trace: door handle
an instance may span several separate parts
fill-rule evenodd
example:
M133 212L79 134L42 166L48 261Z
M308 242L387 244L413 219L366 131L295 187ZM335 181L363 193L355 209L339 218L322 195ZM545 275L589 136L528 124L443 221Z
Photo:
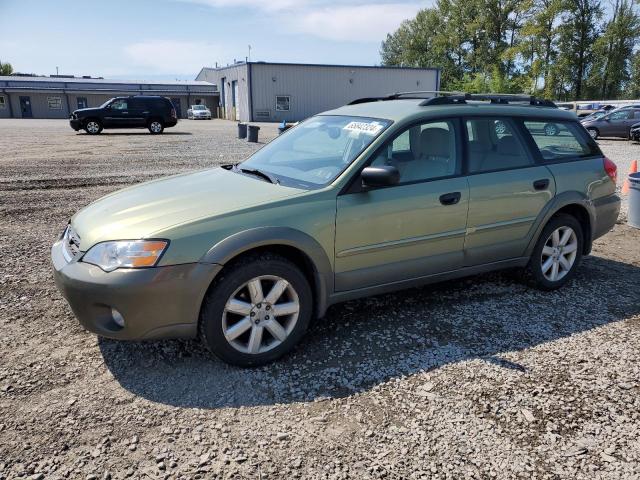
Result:
M452 192L450 193L444 194L439 197L440 203L443 205L454 205L458 203L460 201L461 197L461 193L459 192Z
M545 190L548 188L549 184L549 179L541 179L533 182L533 186L535 190Z

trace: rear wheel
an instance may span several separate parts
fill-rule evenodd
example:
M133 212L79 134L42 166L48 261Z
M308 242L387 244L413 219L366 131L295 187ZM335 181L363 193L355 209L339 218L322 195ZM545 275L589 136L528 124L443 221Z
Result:
M527 267L527 272L533 286L545 290L553 290L561 287L573 277L581 260L583 247L583 233L580 223L572 215L560 214L553 217L544 228L535 247Z
M598 130L594 128L587 128L587 130L589 134L594 140L598 138L599 134Z
M241 366L256 366L268 363L289 352L302 337L311 319L313 301L309 283L295 264L280 256L269 254L265 254L255 257L249 257L226 268L207 294L200 317L200 336L204 343L217 357L228 363Z
M85 124L84 128L85 132L91 135L95 135L100 133L103 129L103 127L100 121L95 119L89 119Z
M156 120L151 120L148 125L148 127L149 131L153 134L159 134L163 132L164 128L162 121L155 119Z

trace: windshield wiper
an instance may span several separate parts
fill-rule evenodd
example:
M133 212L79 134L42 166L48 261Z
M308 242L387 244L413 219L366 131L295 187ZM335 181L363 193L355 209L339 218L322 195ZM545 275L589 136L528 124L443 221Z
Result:
M266 173L258 169L240 168L236 166L237 169L244 173L254 175L266 180L273 184L278 184L280 183L278 179L273 176Z

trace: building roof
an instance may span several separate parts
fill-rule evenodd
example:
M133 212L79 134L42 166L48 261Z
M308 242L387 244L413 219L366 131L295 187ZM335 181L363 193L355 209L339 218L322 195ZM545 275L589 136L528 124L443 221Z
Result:
M440 68L430 67L423 68L419 67L386 66L366 65L352 65L309 63L270 62L265 62L261 61L255 62L245 62L243 61L228 65L217 67L203 67L199 73L198 76L204 71L218 71L245 65L260 65L306 67L348 68L353 69L381 69L404 70L440 71Z
M162 94L166 95L175 94L187 95L192 93L210 95L217 94L218 90L215 84L205 81L135 81L87 78L45 77L19 76L0 76L0 91L10 92L15 91L39 91L71 93L76 92L85 93L122 94Z
M140 80L126 80L98 78L64 77L30 76L0 76L0 82L43 82L56 84L65 83L88 83L118 85L157 85L174 86L178 85L201 86L216 86L209 82L192 80L180 81L162 81Z

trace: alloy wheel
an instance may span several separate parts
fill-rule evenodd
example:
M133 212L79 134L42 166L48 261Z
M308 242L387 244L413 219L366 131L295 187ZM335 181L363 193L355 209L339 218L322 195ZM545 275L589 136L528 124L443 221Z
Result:
M87 131L92 134L98 133L100 128L99 124L97 122L93 121L89 121L86 126Z
M153 121L150 125L150 130L155 133L159 133L162 129L162 127L161 123L157 121Z
M559 132L557 125L553 124L546 124L544 127L544 131L545 135L550 136L554 136L558 134Z
M253 278L241 286L230 296L225 305L223 313L222 326L224 337L231 346L242 353L259 354L266 352L283 343L294 329L300 312L300 301L297 293L291 284L281 277L270 275L264 275Z
M597 139L598 135L598 134L597 130L593 129L588 129L588 132L592 139Z
M574 230L570 227L566 226L562 226L553 231L546 241L541 253L541 268L543 276L548 280L554 282L560 280L569 273L575 262L577 254L578 244L577 236Z

